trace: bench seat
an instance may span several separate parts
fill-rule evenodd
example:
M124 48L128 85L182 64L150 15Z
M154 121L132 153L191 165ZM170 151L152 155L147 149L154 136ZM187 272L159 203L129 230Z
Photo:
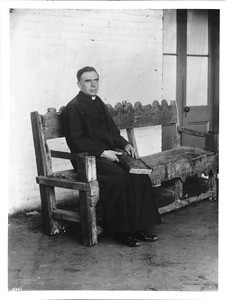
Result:
M196 176L200 176L204 173L207 177L211 171L217 167L217 156L213 153L199 148L187 147L182 147L172 149L157 153L143 157L141 159L152 171L149 176L153 185L161 185L161 181L172 180L170 179L180 178L183 183L189 177Z

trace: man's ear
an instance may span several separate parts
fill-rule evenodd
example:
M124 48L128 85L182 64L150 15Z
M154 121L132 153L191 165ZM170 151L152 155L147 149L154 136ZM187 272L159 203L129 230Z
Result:
M79 88L80 90L81 86L81 84L78 80L77 85Z

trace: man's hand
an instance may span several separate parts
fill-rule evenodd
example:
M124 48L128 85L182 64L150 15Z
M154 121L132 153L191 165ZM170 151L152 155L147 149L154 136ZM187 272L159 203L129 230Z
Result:
M115 161L119 162L119 160L117 156L117 155L121 155L123 153L111 150L105 150L101 155L101 157L104 157L111 161Z
M133 148L131 144L127 144L124 149L126 152L134 158L138 159L139 157L135 150L134 146Z

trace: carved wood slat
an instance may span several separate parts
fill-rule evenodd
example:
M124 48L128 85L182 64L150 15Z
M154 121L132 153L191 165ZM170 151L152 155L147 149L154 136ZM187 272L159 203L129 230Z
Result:
M143 106L140 102L136 102L133 108L132 103L118 103L114 108L108 104L107 106L115 122L119 129L135 128L140 127L152 126L157 125L165 125L177 123L177 108L174 100L169 106L166 100L163 100L160 105L158 101L153 101L152 105L147 105Z
M114 108L109 104L107 104L107 106L112 117L115 123L119 129L135 128L134 127L134 109L131 103L126 103L120 104L122 103L117 103Z
M108 103L107 106L112 117L119 129L135 128L139 127L143 127L157 125L165 125L177 123L177 109L176 104L173 100L169 106L167 101L163 100L160 105L158 101L153 101L152 105L147 105L143 106L140 102L136 102L134 106L130 103L126 102L121 103L117 103L114 108ZM58 112L53 108L49 108L46 114L41 116L41 120L43 129L43 133L46 140L55 138L60 137L64 137L64 130L62 117L62 113L65 107L63 106Z
M43 132L44 135L46 140L51 139L62 137L64 137L64 129L62 117L62 113L65 107L64 106L60 108L59 112L57 112L55 108L48 108L48 110L46 114L45 115L41 115L41 120L42 124Z

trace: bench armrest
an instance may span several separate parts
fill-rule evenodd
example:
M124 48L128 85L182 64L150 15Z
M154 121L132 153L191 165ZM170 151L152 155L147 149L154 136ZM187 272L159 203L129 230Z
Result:
M219 145L219 134L215 132L211 131L205 132L201 132L196 130L190 129L180 126L178 126L177 129L179 133L183 133L199 137L204 137L205 139L205 148L207 151L216 152L214 153L218 152L218 147L219 149L218 143Z
M68 159L76 161L77 170L79 178L79 180L86 181L84 182L89 182L97 179L96 164L96 160L95 156L92 156L85 152L83 153L78 153L78 154L67 152L61 151L51 150L51 156L57 158Z
M180 126L178 126L177 129L179 133L183 133L196 136L199 137L206 137L207 133L198 131L196 130L190 129Z
M57 158L66 159L75 160L77 155L73 153L61 151L51 150L51 156Z

